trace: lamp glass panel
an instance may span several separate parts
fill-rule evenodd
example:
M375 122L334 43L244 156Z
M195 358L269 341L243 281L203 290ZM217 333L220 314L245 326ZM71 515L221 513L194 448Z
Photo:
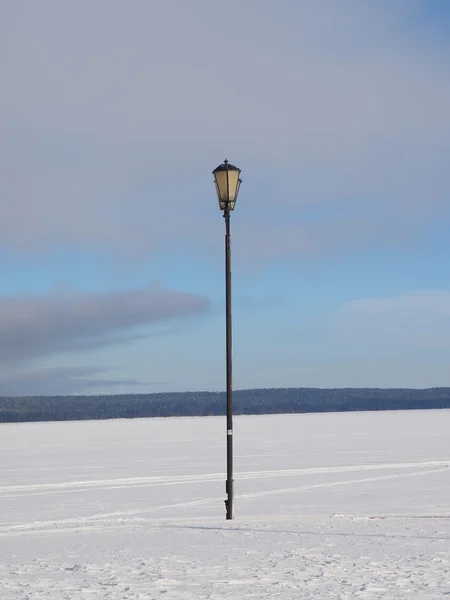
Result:
M228 197L228 183L227 170L215 170L214 174L219 201L227 201Z

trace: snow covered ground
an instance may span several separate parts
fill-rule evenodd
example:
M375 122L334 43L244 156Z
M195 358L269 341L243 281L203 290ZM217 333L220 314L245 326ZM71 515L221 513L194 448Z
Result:
M235 417L236 520L224 521L226 418L182 418L0 425L0 600L153 599L314 599L381 598L418 600L450 597L450 411L428 411Z

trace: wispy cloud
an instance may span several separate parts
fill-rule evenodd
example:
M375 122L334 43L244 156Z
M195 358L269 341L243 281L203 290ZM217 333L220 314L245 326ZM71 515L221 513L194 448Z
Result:
M108 388L119 392L122 387L131 392L135 387L150 389L153 385L164 386L165 382L142 382L132 379L113 379L109 377L106 369L102 369L83 367L61 367L57 368L19 369L5 368L0 375L0 396L37 396L91 393Z
M66 352L75 352L127 342L142 338L143 334L134 334L133 328L144 325L155 325L179 318L205 315L209 310L209 300L202 296L168 289L152 283L146 289L100 294L79 293L71 290L57 291L45 296L28 295L0 298L0 364L7 365L21 364L27 365L38 359L42 359L57 353Z

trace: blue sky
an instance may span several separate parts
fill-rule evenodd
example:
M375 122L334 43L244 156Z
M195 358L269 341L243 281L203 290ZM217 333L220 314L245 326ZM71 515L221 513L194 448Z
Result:
M231 0L225 5L205 0L124 3L114 0L63 5L55 0L36 3L4 2L0 9L0 134L1 209L0 232L0 362L0 394L143 392L224 389L224 225L217 204L211 172L225 157L242 169L243 184L232 220L233 248L234 387L417 387L450 386L450 242L448 237L450 173L450 7L445 0L300 1Z

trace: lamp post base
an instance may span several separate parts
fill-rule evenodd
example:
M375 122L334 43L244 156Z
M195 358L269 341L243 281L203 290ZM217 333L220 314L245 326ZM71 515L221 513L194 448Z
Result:
M225 502L226 512L226 520L230 520L234 519L234 480L232 479L226 481L226 487L227 499L223 502Z

